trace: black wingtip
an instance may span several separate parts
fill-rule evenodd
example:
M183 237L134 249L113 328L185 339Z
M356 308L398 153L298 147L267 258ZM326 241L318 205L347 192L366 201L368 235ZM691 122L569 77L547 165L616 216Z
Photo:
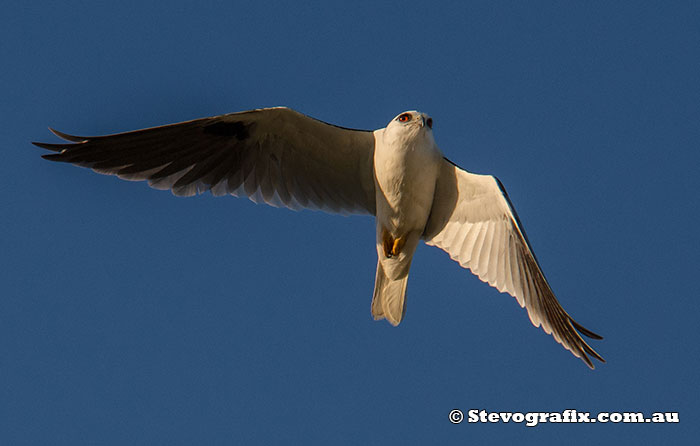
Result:
M605 339L602 336L595 333L587 329L579 324L575 321L571 320L572 323L576 329L578 331L582 334L592 339L599 340Z
M606 361L594 350L588 346L586 346L586 353L587 353L593 357L595 359L601 362L601 363L605 363Z
M60 153L64 151L68 146L72 146L72 144L62 143L52 143L34 142L30 142L34 145L40 148ZM67 141L74 143L82 143L86 142L89 138L81 136L70 135L49 127L48 129L55 135ZM46 155L42 157L47 159L58 160L49 155Z
M51 161L67 162L67 159L65 158L63 153L53 153L51 154L47 154L40 156L44 159Z
M31 142L31 144L43 149L50 150L56 152L60 152L65 149L65 144L57 144L47 143L35 142Z
M602 357L594 350L588 346L585 347L585 352L581 352L582 354L581 358L591 370L595 370L595 366L592 360L588 356L588 355L602 363L606 363L606 360Z
M88 138L81 136L70 135L59 131L50 127L48 129L54 134L59 137L65 140L73 142L82 142L88 139Z

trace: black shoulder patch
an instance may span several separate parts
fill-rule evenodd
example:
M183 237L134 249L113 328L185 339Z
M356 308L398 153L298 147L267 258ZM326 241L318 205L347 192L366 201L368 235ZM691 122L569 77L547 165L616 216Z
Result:
M497 177L493 176L501 192L502 193L518 227L529 249L532 256L540 269L542 269L533 250L526 233L524 227L506 190L503 184Z
M246 124L241 121L226 121L220 120L204 126L202 130L206 133L216 135L216 136L233 137L240 141L247 139L250 135L250 131L252 124Z
M452 165L458 168L460 168L457 164L445 157L443 157L443 159ZM462 170L464 170L463 168Z

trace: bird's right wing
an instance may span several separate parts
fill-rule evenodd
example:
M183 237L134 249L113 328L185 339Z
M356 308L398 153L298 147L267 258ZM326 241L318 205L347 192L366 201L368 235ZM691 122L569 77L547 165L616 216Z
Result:
M171 189L175 195L189 196L209 190L216 195L244 195L255 201L294 209L307 208L342 213L375 213L375 191L373 171L374 136L372 131L346 129L322 122L287 108L277 107L229 114L118 134L92 137L74 136L51 130L57 135L70 142L57 144L39 143L33 144L58 153L45 155L45 159L71 163L128 180L147 180L152 187L159 189Z
M469 269L483 281L516 298L521 307L525 307L534 326L540 326L558 342L593 369L593 365L588 355L604 362L600 355L591 348L581 336L583 334L594 339L603 339L579 324L562 308L550 287L538 263L519 220L501 183L494 177L466 172L447 160L443 160L436 188L433 207L424 236L426 243L443 249L462 266Z

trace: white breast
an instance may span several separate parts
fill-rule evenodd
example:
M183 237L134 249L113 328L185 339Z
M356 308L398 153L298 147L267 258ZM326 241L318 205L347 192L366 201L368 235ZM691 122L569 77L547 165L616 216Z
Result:
M435 143L431 132L424 128L418 126L410 131L390 131L393 129L383 129L375 131L375 147L374 160L377 210L377 221L390 231L398 235L404 234L410 231L424 228L431 209L436 180L442 155Z

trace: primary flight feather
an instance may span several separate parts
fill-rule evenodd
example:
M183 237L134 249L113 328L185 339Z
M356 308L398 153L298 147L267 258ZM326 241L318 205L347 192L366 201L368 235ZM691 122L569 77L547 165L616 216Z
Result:
M493 176L472 174L461 169L446 159L434 141L431 117L416 111L402 112L384 128L373 131L349 129L328 124L284 107L276 107L229 114L107 136L75 136L52 130L58 136L70 142L61 144L33 143L39 147L56 152L42 156L50 160L70 163L129 180L147 180L153 188L172 190L175 195L189 196L209 190L215 195L247 196L253 201L296 209L309 208L344 214L357 213L374 215L376 219L376 245L378 260L371 310L375 319L386 319L393 325L399 325L405 312L406 285L413 255L420 240L443 249L457 262L500 291L510 294L527 310L531 321L592 368L590 356L604 362L582 337L603 338L579 325L559 304L542 272L515 211L501 183Z

